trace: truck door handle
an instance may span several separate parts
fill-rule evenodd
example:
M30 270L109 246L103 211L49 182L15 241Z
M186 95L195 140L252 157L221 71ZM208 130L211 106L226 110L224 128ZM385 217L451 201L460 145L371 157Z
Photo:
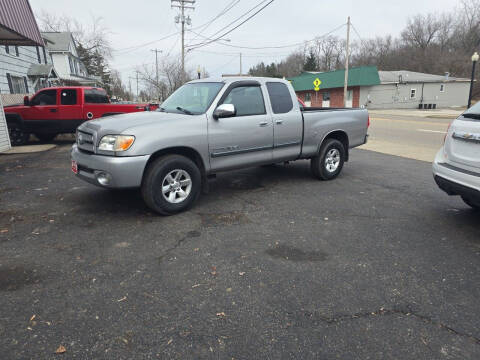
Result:
M57 109L53 108L49 110L51 111L50 112L54 113L57 112Z
M266 122L261 122L260 121L259 126L262 127L268 126L268 122L264 121Z
M283 120L276 120L276 124L280 125L283 124Z

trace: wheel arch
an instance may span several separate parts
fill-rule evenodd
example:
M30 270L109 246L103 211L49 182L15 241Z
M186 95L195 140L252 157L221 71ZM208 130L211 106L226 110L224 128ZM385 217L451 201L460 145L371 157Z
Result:
M320 150L325 141L329 139L334 139L339 141L343 144L345 151L346 156L345 161L349 161L349 141L348 134L343 130L337 129L339 130L333 130L326 134L320 143L317 153L319 153Z
M125 114L122 112L108 112L103 114L102 113L101 117L106 117L111 116Z
M159 150L153 153L150 157L145 167L142 177L143 179L146 170L152 162L161 157L167 155L181 155L193 161L198 167L203 179L206 175L206 168L201 156L198 151L190 147L182 146L176 147L171 147Z
M14 113L5 113L5 116L7 124L8 126L8 123L14 123L18 124L23 125L23 120L20 114Z

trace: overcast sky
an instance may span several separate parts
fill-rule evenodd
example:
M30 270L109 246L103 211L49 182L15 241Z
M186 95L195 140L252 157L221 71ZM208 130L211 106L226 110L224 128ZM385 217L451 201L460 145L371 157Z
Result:
M231 45L254 47L283 46L298 43L324 34L345 23L348 15L352 17L352 22L362 39L387 34L398 35L406 23L408 17L420 13L451 11L457 4L457 0L333 0L276 0L255 17L227 36ZM43 10L58 15L66 14L85 24L91 24L92 17L102 17L105 25L111 32L110 39L115 52L110 64L122 73L123 80L128 84L128 76L134 76L135 67L145 64L153 64L155 60L154 54L151 49L156 48L163 50L164 54L180 55L180 35L175 35L167 39L131 51L121 50L154 41L178 32L181 28L173 22L178 9L171 9L170 0L141 0L137 1L97 0L68 1L62 0L30 0L33 10L38 14ZM187 54L187 67L196 71L199 65L205 68L213 76L229 73L239 73L239 52L243 52L243 68L244 72L259 61L271 62L280 60L294 48L259 50L238 49L221 45L217 42ZM192 20L192 28L206 24L232 1L196 0L194 11L187 11ZM209 26L203 33L204 36L210 36L262 1L260 0L240 0L236 6ZM187 44L198 43L195 35L190 33L186 36ZM347 29L343 28L333 34L344 37ZM358 36L353 32L352 36L355 40Z

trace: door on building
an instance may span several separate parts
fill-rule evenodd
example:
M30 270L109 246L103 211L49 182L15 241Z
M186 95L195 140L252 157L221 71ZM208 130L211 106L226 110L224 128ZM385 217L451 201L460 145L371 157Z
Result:
M328 92L323 92L322 97L323 95L322 103L322 107L326 108L330 107L330 93Z
M272 161L273 151L273 129L272 118L266 112L264 93L261 84L255 81L245 81L232 84L218 103L217 107L222 104L234 104L236 111L236 116L216 119L212 117L209 119L208 132L209 142L210 162L212 170L224 170L241 166L245 164L255 165Z
M347 108L352 108L353 106L353 90L348 90L347 92L347 96L345 106Z

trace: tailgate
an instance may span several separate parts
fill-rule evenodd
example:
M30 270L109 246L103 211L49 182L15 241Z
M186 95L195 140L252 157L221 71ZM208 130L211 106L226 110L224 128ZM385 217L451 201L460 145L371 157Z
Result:
M447 154L449 161L459 164L474 168L480 168L480 121L471 119L458 119L453 122L445 146L445 150Z

